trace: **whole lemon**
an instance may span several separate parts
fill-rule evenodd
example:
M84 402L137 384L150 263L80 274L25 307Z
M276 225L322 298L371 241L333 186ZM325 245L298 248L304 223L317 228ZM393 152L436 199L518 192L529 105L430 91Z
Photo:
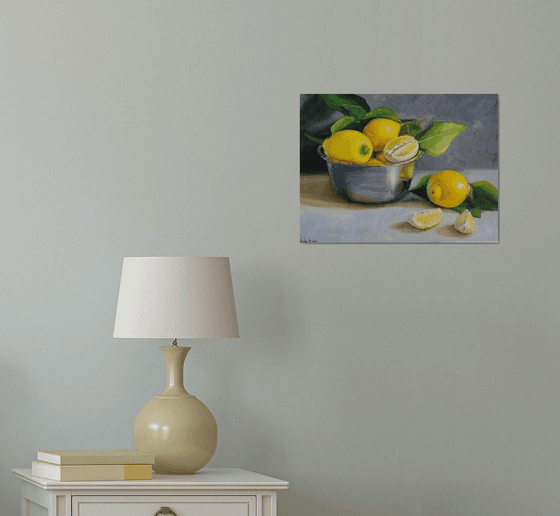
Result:
M432 175L429 180L427 186L427 193L430 200L435 204L442 207L453 208L464 202L469 192L469 185L465 177L457 171L449 170L443 170Z
M399 135L400 125L398 122L388 119L382 118L378 118L371 121L364 127L363 132L372 142L374 151L382 151L387 143L395 138Z
M324 140L322 144L323 149L326 155L329 156L328 143L329 145L329 138L328 138Z
M391 164L392 163L388 161L384 155L384 152L379 152L375 157L376 159L386 165L389 164Z
M368 137L359 131L351 130L342 130L335 133L323 143L323 148L327 156L335 161L350 162L360 164L367 162L370 158L373 152L372 144Z
M385 166L386 164L387 163L380 160L379 160L375 157L371 157L365 164L368 166Z

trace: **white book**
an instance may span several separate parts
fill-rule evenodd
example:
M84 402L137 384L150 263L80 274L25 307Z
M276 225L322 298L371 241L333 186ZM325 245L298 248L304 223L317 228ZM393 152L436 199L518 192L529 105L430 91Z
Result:
M36 461L32 461L32 475L38 477L59 481L88 481L111 480L149 480L152 476L152 469L151 465L139 464L130 465L116 464L76 465L59 465Z
M37 452L37 460L43 462L60 465L75 465L98 464L155 464L155 455L134 450L68 450L48 451L42 450Z

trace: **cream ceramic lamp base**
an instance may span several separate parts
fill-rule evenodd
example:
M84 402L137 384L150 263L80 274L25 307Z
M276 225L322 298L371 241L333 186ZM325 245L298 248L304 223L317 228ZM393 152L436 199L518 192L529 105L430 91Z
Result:
M167 363L167 386L163 393L156 396L143 407L135 419L133 434L135 448L139 451L155 454L154 472L164 474L193 474L208 463L216 450L217 440L217 427L215 419L208 408L200 401L185 390L183 384L183 367L186 356L191 348L174 346L160 347Z

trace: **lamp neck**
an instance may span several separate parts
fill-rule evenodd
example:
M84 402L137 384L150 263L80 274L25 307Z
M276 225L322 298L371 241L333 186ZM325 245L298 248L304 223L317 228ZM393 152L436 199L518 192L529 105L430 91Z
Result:
M184 363L187 355L191 348L174 345L172 346L163 346L159 348L163 354L167 364L167 386L162 395L181 395L188 394L184 387L183 380L183 375Z

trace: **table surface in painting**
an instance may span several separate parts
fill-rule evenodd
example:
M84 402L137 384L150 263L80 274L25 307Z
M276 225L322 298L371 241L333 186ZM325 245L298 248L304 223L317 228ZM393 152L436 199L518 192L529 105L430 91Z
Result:
M443 220L436 227L426 230L420 230L413 227L408 223L408 218L416 212L438 208L429 202L411 192L400 202L383 205L371 205L346 202L338 196L327 174L300 174L300 242L308 244L321 243L498 243L498 211L482 211L480 218L475 218L475 232L470 235L463 235L454 229L453 224L459 215L457 211L450 209L443 209ZM466 170L462 172L470 183L482 180L489 181L498 188L498 170ZM414 175L411 188L415 186L422 177L434 173L423 171Z

